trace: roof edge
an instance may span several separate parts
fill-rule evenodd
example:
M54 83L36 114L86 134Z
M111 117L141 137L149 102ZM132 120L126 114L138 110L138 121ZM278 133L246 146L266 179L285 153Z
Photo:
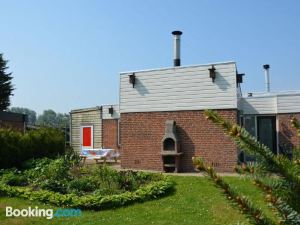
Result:
M102 106L95 106L97 107L84 108L71 110L70 114L83 112L94 111L100 111L102 108Z
M215 65L230 64L236 64L236 62L234 61L226 61L224 62L217 62L201 64L197 64L184 66L172 67L166 67L160 68L148 69L142 70L128 71L120 72L119 74L121 75L130 73L145 72L158 71L174 69L178 70L179 69L189 68L205 66Z

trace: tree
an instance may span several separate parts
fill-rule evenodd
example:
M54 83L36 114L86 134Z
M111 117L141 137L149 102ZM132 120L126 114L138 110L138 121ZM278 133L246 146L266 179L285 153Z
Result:
M35 125L37 118L36 112L33 110L27 108L19 107L12 107L8 110L11 112L26 114L28 117L28 124L33 125Z
M43 114L39 115L37 120L37 124L42 126L61 127L65 127L69 126L69 115L67 114L57 113L54 111L50 109L49 110L45 110L44 109Z
M297 158L292 161L283 155L276 155L266 146L258 142L255 137L251 136L244 128L235 124L232 124L226 121L214 111L210 110L206 110L205 113L206 118L216 124L223 128L224 132L231 137L232 140L237 144L239 148L244 150L248 153L255 153L258 158L258 164L256 167L246 168L241 168L253 178L258 187L260 187L266 194L266 198L277 210L282 219L281 224L286 224L293 225L300 224L300 164ZM298 130L298 134L300 134L300 124L295 118L291 120L292 125ZM213 172L210 173L213 178L217 178ZM196 161L201 163L201 160ZM237 171L240 170L237 166ZM276 174L275 177L272 175Z
M12 84L11 83L12 78L11 73L7 73L6 70L8 69L7 64L7 60L6 62L3 58L3 54L0 54L0 111L6 110L9 107L10 103L10 96L14 95L12 93L12 92L14 89Z

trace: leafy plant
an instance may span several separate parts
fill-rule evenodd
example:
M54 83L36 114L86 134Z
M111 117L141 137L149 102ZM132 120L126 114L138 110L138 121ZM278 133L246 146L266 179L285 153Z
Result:
M272 191L268 194L275 199L274 204L282 218L282 223L287 224L300 224L300 218L300 166L296 161L291 161L283 155L276 155L266 146L258 142L255 137L251 136L244 128L226 121L215 112L211 110L206 110L205 113L206 118L221 126L225 132L227 134L233 139L240 148L251 154L255 153L258 158L259 165L257 172L253 171L253 178L258 179L264 184L267 177L271 177L275 170L278 179L273 179L271 184L269 186ZM299 133L299 122L293 118L292 123L294 127L298 128L298 135Z
M120 194L112 195L108 195L104 196L98 193L83 195L85 196L78 196L74 194L63 194L56 192L45 190L36 190L29 187L15 187L4 184L0 182L0 196L18 197L32 200L36 200L41 202L53 204L59 206L71 207L85 209L92 209L97 210L113 208L119 207L137 202L141 202L160 197L169 193L174 189L174 183L170 181L165 177L161 180L152 182L145 186L140 187L140 188L133 192L124 192Z
M251 203L251 201L244 196L239 195L235 189L233 188L218 175L217 174L211 166L206 166L203 160L199 157L194 157L193 159L193 163L197 169L198 168L201 171L205 171L206 173L216 185L224 190L225 195L226 195L228 200L234 201L239 207L242 211L245 214L249 215L255 224L264 225L268 225L275 224L274 222L264 215L262 211Z
M75 179L70 181L68 185L68 189L69 193L74 193L78 195L82 195L87 192L92 192L98 188L98 182L94 180L89 177L80 177L82 178Z
M27 184L27 179L23 174L22 176L21 172L16 169L12 169L4 171L1 177L1 182L8 185L15 186L26 186Z

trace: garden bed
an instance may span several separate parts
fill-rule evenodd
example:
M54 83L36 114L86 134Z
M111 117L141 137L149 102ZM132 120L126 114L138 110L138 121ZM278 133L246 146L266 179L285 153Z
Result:
M79 167L67 156L55 160L51 160L46 158L27 162L24 166L23 170L12 169L6 170L1 170L0 177L0 196L18 197L33 200L37 200L44 203L48 203L62 207L71 207L85 209L93 209L97 210L113 208L157 198L171 191L175 185L162 174L130 171L117 171L106 166Z

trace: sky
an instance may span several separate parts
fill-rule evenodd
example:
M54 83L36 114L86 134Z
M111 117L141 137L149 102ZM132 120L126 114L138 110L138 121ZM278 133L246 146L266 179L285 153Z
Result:
M40 113L48 108L66 114L73 109L118 103L119 99L119 72L166 67L173 67L173 39L171 31L182 30L181 59L183 66L228 61L235 61L239 72L246 74L242 87L243 93L260 91L264 91L264 81L263 64L270 64L271 91L300 89L300 73L297 67L300 63L300 0L251 0L246 1L234 0L147 0L109 0L105 1L97 0L28 0L24 1L14 0L0 0L0 51L8 61L9 71L13 73L14 94L11 106L27 107Z

